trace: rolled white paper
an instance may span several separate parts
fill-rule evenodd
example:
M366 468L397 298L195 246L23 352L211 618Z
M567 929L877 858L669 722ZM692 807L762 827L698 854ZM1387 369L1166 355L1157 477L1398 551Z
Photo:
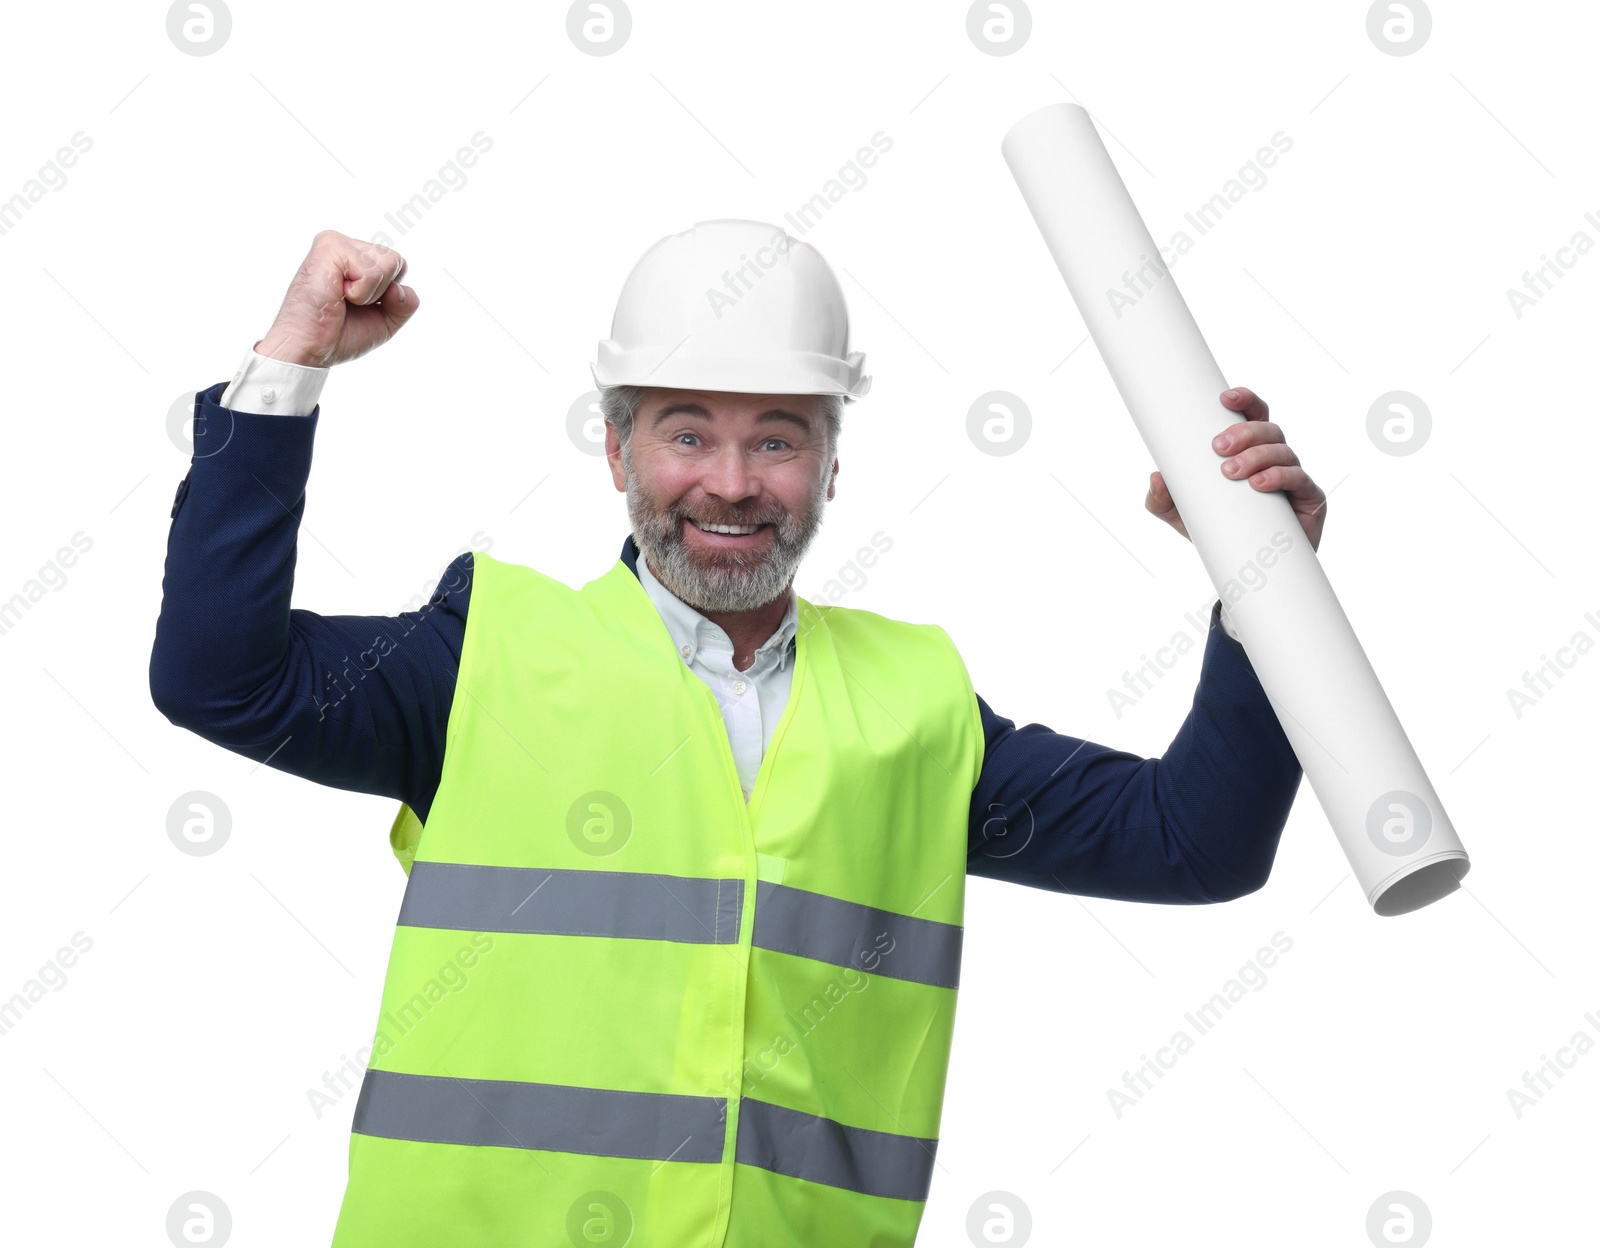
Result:
M1023 117L1003 136L1002 154L1173 500L1233 627L1371 906L1384 917L1418 909L1456 890L1471 864L1283 491L1264 492L1223 475L1210 439L1244 418L1222 406L1218 395L1228 386L1087 112L1075 104L1054 104Z

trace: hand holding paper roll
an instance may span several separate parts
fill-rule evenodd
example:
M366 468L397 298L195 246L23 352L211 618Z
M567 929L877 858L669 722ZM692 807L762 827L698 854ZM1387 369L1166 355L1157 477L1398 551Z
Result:
M1074 104L1055 104L1033 112L1009 128L1001 151L1154 462L1215 589L1367 899L1380 916L1417 910L1457 889L1470 864L1464 849L1376 677L1287 497L1280 489L1256 490L1219 472L1211 438L1244 422L1218 400L1227 384L1086 111Z
M1326 512L1327 495L1306 473L1278 427L1267 420L1269 406L1246 387L1225 389L1218 398L1227 409L1242 413L1247 419L1218 434L1210 443L1217 454L1230 456L1219 467L1230 479L1246 481L1255 489L1285 491L1313 551L1318 549ZM1186 538L1190 537L1159 471L1151 473L1151 485L1146 497L1146 509L1165 521Z

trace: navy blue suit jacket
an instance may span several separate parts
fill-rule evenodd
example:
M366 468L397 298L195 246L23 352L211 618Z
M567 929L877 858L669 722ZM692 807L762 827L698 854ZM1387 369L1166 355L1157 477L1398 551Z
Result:
M194 457L175 498L149 676L153 701L168 719L217 745L318 783L403 800L425 821L438 785L471 588L471 552L451 561L427 604L399 615L326 615L290 607L297 542L320 407L309 416L254 415L218 407L225 382L197 395ZM978 696L986 752L969 811L968 873L1050 890L1146 902L1225 902L1264 885L1302 772L1241 645L1223 631L1213 605L1198 684L1190 710L1161 758L1146 758L998 715ZM634 569L637 552L630 533L620 556ZM384 657L369 670L359 657L374 648Z

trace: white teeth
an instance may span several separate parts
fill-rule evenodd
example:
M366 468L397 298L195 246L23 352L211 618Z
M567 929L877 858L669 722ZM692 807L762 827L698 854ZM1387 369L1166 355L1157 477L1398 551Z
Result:
M755 533L762 526L756 525L746 525L742 526L728 525L703 525L696 521L695 525L704 531L734 535L746 535Z

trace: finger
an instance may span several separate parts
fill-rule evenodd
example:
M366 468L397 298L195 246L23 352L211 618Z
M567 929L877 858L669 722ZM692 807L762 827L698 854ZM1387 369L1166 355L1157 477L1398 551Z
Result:
M1145 502L1145 510L1171 524L1178 525L1178 513L1175 505L1160 474L1157 472L1152 474Z
M407 267L407 260L398 253L390 251L383 261L391 265L391 270L382 280L382 284L372 302L376 302L391 285L399 283Z
M350 303L362 306L376 303L390 284L404 268L404 259L396 252L380 244L365 244L353 253L347 266L347 280L345 296Z
M1316 518L1318 527L1324 522L1328 495L1298 466L1275 468L1268 471L1281 475L1276 487L1270 479L1255 487L1262 490L1280 489L1286 491L1295 512L1302 516Z
M1296 465L1300 462L1292 449L1282 442L1275 442L1246 448L1222 463L1221 468L1225 475L1235 479L1242 479L1274 465Z
M1224 406L1241 413L1249 420L1267 420L1269 409L1267 403L1247 387L1235 387L1222 392L1221 400Z
M404 259L399 254L385 248L374 260L378 270L372 285L372 290L366 301L369 305L378 303L392 284L396 281L404 266Z
M378 306L391 335L399 330L420 308L420 299L417 295L414 287L408 288L396 280L389 283L382 295Z
M1296 502L1302 500L1314 504L1325 500L1325 496L1302 467L1295 465L1275 465L1251 474L1248 480L1253 489L1264 492L1287 491Z
M397 283L406 266L405 258L392 251L382 258L384 263L390 266L377 283L375 292L369 302L378 303L388 291Z
M1284 444L1285 437L1281 427L1270 421L1246 421L1236 422L1220 433L1213 441L1213 447L1219 454L1236 454L1250 447L1271 444Z

